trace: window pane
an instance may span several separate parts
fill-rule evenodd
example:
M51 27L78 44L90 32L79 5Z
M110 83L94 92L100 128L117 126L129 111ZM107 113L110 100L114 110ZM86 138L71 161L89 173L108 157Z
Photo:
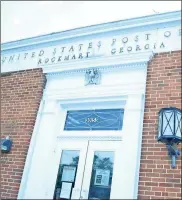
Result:
M89 199L108 199L110 198L110 194L112 181L113 170L113 166L114 152L105 152L97 151L99 152L95 152L94 157L92 172L90 187L89 192Z
M64 130L72 131L77 130L83 130L81 131L88 130L120 130L122 129L123 121L124 110L122 109L99 109L97 110L87 110L69 111L67 112L67 116L65 124Z
M175 132L176 130L176 136L181 137L182 128L181 130L181 128L182 124L181 126L182 122L181 113L177 113L176 116L175 124L176 122L175 126L176 128Z
M70 199L71 197L72 188L74 187L76 175L79 158L79 151L65 150L62 153L62 155L60 163L58 172L56 185L54 195L54 199ZM66 197L64 193L66 187L66 191L67 189L66 195Z
M163 117L163 135L171 136L173 135L174 123L174 113L172 112L165 112L164 116Z

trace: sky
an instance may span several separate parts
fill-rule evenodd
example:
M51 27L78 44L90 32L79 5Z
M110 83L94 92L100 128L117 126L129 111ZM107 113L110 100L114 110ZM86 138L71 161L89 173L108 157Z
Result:
M120 20L137 17L173 11L181 10L181 1L1 1L1 43L7 42L40 35L67 30L80 27L103 23Z

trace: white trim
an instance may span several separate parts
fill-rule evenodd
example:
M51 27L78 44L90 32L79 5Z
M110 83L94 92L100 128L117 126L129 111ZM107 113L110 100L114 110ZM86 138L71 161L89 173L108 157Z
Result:
M46 92L43 98L46 100L47 99L54 100L52 99L66 100L77 99L81 99L81 98L80 94L84 94L84 98L86 99L91 98L101 97L99 98L110 97L126 96L129 94L140 94L144 93L145 89L144 85L142 84L136 84L135 86L131 85L126 85L118 86L116 85L112 86L106 85L108 86L100 86L97 88L95 87L91 88L91 86L87 92L84 88L78 89L77 88L77 93L75 93L75 89L69 89L69 91L61 90L57 90L50 92L52 93Z
M37 115L35 124L31 139L27 154L27 155L24 168L22 177L17 199L23 199L26 188L28 177L30 166L31 168L33 154L36 152L34 152L34 148L35 148L38 135L38 130L40 125L40 121L42 116L42 112L44 108L44 100L41 100L39 108Z
M137 157L136 172L135 179L134 192L134 196L135 198L133 199L137 199L138 195L139 181L140 166L142 145L142 139L143 127L144 113L145 97L146 96L142 95L141 100L141 113L140 122L139 129L138 144L138 148L137 152L138 150Z
M44 108L38 111L41 116L40 122L37 120L34 130L28 154L18 197L21 199L33 197L42 198L46 198L48 187L44 185L45 177L44 171L39 172L39 178L35 169L43 167L43 162L45 167L50 161L50 159L56 159L55 154L56 148L61 138L63 142L67 138L78 141L83 140L85 141L90 139L95 140L105 140L122 141L124 150L128 153L122 154L125 163L123 169L127 168L129 175L122 173L123 179L123 183L122 187L125 188L126 193L122 195L125 198L137 198L137 190L139 171L140 158L141 146L142 122L143 118L144 106L143 97L145 94L147 68L147 64L153 55L152 51L147 53L135 54L115 57L117 59L107 58L109 60L99 59L92 63L87 63L83 62L82 65L78 62L74 65L66 66L63 72L59 67L47 69L44 73L47 73L47 84L42 99L45 103ZM120 131L111 131L105 132L99 131L88 132L86 134L75 132L69 133L64 131L64 124L66 117L66 111L70 109L83 109L110 108L113 106L125 109L124 110L123 129ZM109 63L110 73L117 74L115 65L119 65L119 73L127 74L128 79L131 70L135 72L138 68L137 67L140 66L139 73L142 73L142 80L138 80L129 84L120 83L112 85L108 82L108 84L103 84L89 87L85 87L81 85L74 88L68 88L66 91L57 87L57 80L62 81L61 77L64 76L64 71L72 72L76 69L84 69L91 66L93 67L99 65L104 69L108 67ZM73 82L71 72L67 78ZM80 72L76 71L74 75L80 77ZM41 123L41 129L37 130L38 123ZM35 141L35 136L38 132L39 136L36 137L36 144ZM41 154L45 152L47 156ZM127 67L123 69L122 65ZM42 137L44 137L44 142L42 141ZM132 149L130 145L132 140ZM131 159L127 157L131 155Z
M108 68L113 70L115 67L124 68L135 68L143 66L146 66L147 62L150 62L153 56L154 55L152 51L146 51L148 52L138 53L125 54L119 55L106 57L102 57L91 59L84 60L70 61L60 64L48 65L50 66L43 67L43 73L49 74L46 76L48 77L54 75L60 72L65 72L69 73L74 72L81 72L89 68L98 68L101 70L107 69Z
M122 138L121 134L120 136L104 136L106 135L102 136L90 136L92 135L84 136L78 136L72 135L69 135L65 136L57 136L57 139L62 141L63 140L73 141L78 140L76 141L84 140L89 141L87 140L98 141L119 141L121 140L122 142ZM86 132L85 135L87 134Z

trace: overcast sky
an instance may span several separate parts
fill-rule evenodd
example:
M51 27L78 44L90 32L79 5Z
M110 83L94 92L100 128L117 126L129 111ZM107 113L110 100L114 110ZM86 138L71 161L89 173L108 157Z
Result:
M39 35L66 30L79 27L108 22L142 16L149 15L157 13L162 13L172 11L181 10L181 1L1 1L1 43Z

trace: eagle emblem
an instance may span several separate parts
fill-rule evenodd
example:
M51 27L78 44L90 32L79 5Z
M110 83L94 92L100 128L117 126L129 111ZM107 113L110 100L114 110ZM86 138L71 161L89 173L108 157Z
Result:
M100 78L101 76L99 70L95 69L88 69L85 74L85 86L90 85L98 85L100 82Z

